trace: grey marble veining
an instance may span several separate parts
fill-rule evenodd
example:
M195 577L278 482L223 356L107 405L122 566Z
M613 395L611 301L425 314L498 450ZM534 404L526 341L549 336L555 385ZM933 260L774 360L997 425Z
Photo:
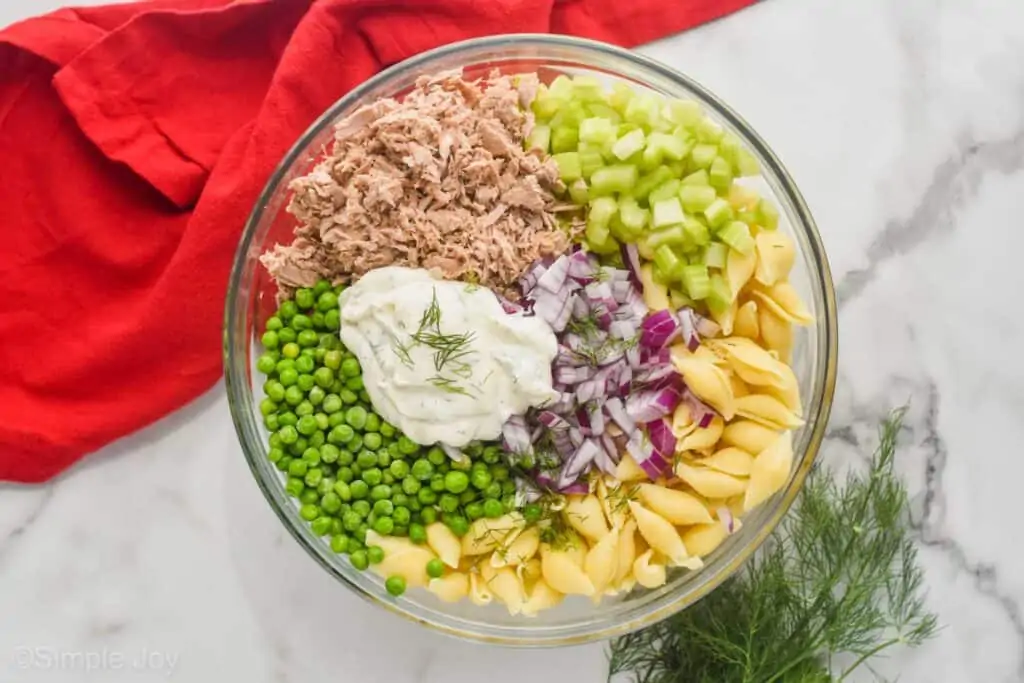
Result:
M819 224L830 258L840 303L840 377L823 458L838 469L858 464L874 445L877 422L892 408L909 402L898 466L912 488L913 514L932 604L945 627L935 642L877 663L879 673L913 683L1024 683L1024 533L1017 521L1024 470L1024 363L1016 350L1024 346L1024 266L1024 4L1017 0L767 0L740 14L640 50L694 76L729 102L767 139L797 180ZM49 486L29 489L0 488L0 681L154 681L288 683L331 681L410 683L490 681L601 681L605 675L601 645L528 654L454 642L406 624L339 589L287 536L253 484L236 443L221 388L175 415L106 449ZM105 657L102 669L18 667L27 649ZM0 4L0 24L55 5L56 1L16 0Z

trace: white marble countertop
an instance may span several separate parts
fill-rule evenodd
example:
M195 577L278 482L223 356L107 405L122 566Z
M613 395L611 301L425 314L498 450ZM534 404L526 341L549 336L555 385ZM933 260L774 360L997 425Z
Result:
M909 682L1024 682L1024 531L1013 521L1024 475L1024 363L1011 349L1024 347L1024 310L1017 296L1024 283L1024 137L1024 5L1018 0L769 0L719 23L645 47L642 51L694 76L740 110L772 145L800 184L824 235L841 301L841 370L826 457L841 460L871 445L875 423L892 407L912 400L901 467L911 484L932 603L946 629L928 646L881 663L881 671ZM335 585L283 530L251 479L235 439L222 387L154 426L107 448L50 485L31 488L0 487L0 681L101 681L430 683L604 681L602 646L529 653L464 644L426 632L373 608ZM0 25L57 6L58 0L6 0L0 4ZM89 653L98 670L46 668L47 653Z

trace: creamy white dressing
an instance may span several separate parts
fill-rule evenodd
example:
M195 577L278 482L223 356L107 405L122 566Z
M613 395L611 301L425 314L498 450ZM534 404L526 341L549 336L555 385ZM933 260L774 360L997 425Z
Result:
M459 448L475 440L496 439L509 416L551 401L556 395L552 387L551 364L557 353L557 340L551 328L539 317L507 314L493 293L484 287L439 279L427 270L390 266L371 271L340 294L341 340L362 364L364 385L376 411L417 443L427 445L439 442Z

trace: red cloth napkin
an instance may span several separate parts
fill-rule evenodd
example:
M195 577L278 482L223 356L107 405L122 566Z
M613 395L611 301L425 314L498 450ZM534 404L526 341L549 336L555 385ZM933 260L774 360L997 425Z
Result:
M63 10L0 30L0 170L0 479L34 483L52 477L85 454L180 407L213 385L221 374L221 319L229 267L244 221L273 167L312 120L345 92L389 64L439 45L501 31L570 33L627 46L649 41L737 10L752 0L156 0L125 5Z

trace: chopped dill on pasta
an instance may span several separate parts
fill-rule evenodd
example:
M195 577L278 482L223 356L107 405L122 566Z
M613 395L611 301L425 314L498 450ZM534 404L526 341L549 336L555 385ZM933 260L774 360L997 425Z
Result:
M743 572L682 613L656 625L613 641L610 648L610 676L626 674L638 683L836 683L847 680L851 672L889 648L900 645L917 646L932 637L937 629L936 617L925 608L922 576L908 522L906 489L893 469L896 441L905 410L893 412L880 426L879 445L867 473L851 473L841 487L827 468L815 467L777 532L751 560ZM835 662L839 655L853 663L843 669Z

